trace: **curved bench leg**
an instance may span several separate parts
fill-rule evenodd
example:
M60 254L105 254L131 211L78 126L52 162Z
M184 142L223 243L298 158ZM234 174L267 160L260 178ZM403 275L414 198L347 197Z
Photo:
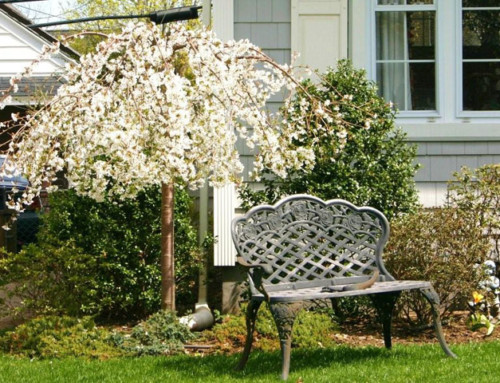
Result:
M369 295L376 309L383 326L384 342L386 348L391 350L392 346L392 340L391 331L393 311L397 300L400 295L400 291L396 292L384 293Z
M449 348L445 340L444 335L442 329L440 317L440 305L439 296L432 287L427 289L420 289L421 292L431 305L433 319L436 335L443 350L448 356L455 358L457 357Z
M269 307L275 321L279 334L282 358L282 374L281 378L285 381L288 377L290 364L291 346L292 330L296 315L303 305L299 303L270 303Z
M246 321L247 333L246 340L243 353L239 362L235 370L243 370L248 360L249 355L252 347L253 339L253 335L255 328L257 313L262 302L263 301L258 301L250 300L250 301L247 307L246 316Z

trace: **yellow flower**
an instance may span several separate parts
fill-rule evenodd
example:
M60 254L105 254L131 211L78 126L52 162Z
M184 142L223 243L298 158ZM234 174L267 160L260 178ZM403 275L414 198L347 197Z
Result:
M480 302L484 299L484 296L480 294L477 292L473 292L473 296L474 304L476 304Z

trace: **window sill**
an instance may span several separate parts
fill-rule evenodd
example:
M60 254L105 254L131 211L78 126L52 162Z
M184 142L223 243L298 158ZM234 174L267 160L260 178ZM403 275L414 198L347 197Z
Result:
M480 123L467 121L450 123L442 123L435 121L424 120L420 122L408 122L398 118L397 123L407 134L410 141L475 141L500 141L500 119Z

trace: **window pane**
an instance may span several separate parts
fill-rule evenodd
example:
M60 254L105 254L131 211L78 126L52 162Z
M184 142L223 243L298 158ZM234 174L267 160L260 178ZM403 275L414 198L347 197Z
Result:
M465 7L500 7L500 0L462 0L462 6Z
M494 110L500 110L500 63L482 63L463 63L463 110L475 110L479 111Z
M379 87L379 94L388 101L392 101L398 109L402 111L431 110L436 110L436 92L435 69L434 63L413 63L409 64L399 63L382 63L377 65L377 76ZM404 70L407 65L408 71Z
M488 11L463 11L463 59L477 59L500 58L500 11L496 10Z
M407 0L407 4L417 5L428 4L432 4L435 2L432 0Z
M405 99L405 63L385 63L377 65L377 75L379 90L379 94L387 100L393 102L399 110L406 110Z
M436 110L436 98L435 67L434 63L409 63L410 77L411 99L407 101L409 110Z
M435 55L435 12L407 12L408 21L408 30L409 58L413 60L416 59L434 59Z
M405 56L405 12L377 12L376 17L377 47L377 60L403 60Z

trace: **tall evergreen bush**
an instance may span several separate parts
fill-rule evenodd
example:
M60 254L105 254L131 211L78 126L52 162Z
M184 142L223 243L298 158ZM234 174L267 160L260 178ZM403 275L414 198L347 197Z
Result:
M322 140L316 152L318 161L312 172L290 171L283 179L268 173L264 179L265 191L254 191L247 187L242 189L240 194L245 208L264 202L273 203L282 196L298 193L309 193L326 199L339 198L347 199L358 205L368 205L378 208L390 218L401 212L408 212L416 209L418 198L413 178L418 168L415 162L416 148L407 143L405 133L395 126L395 112L387 101L378 95L376 85L367 79L365 71L356 68L347 60L340 60L336 69L329 68L322 76L319 83L308 81L304 84L307 92L317 96L325 102L329 100L350 99L349 103L325 103L332 112L340 114L350 124L345 149L337 152L334 143ZM293 124L301 102L306 97L303 91L298 90L295 99L294 108L289 114L289 122Z

